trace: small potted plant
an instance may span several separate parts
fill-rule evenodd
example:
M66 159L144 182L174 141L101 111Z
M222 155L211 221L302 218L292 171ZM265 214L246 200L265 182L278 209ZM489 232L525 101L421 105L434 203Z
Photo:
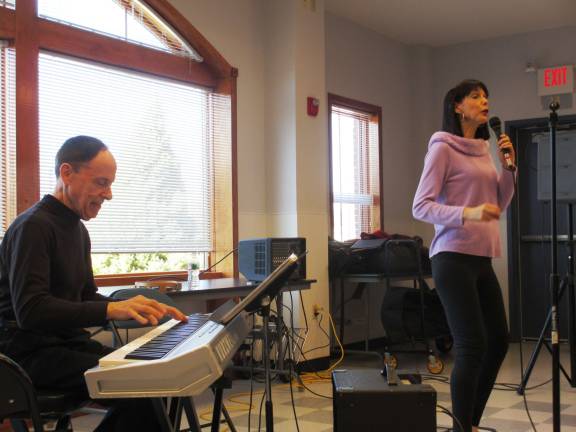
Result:
M192 286L197 286L199 281L199 264L196 262L190 262L188 265L187 269L188 275L187 279L189 288L194 287Z

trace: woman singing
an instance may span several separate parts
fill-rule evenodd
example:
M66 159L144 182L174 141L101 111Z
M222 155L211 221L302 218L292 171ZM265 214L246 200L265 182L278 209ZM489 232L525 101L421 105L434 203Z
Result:
M499 216L509 204L514 192L514 173L505 170L506 163L500 150L499 154L503 169L498 173L489 151L488 111L488 91L484 83L474 80L467 80L448 91L444 99L443 130L433 134L430 140L422 174L413 205L413 214L416 219L435 224L435 234L430 250L433 276L438 293L444 307L455 344L455 362L451 377L452 410L455 417L453 430L464 432L477 431L480 420L508 347L508 331L501 289L492 266L492 258L500 256ZM499 150L507 149L514 162L514 150L508 137L503 133L498 140Z

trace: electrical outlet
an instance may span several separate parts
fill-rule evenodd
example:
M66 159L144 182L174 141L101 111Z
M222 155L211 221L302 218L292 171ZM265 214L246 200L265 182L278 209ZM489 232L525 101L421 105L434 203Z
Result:
M313 307L313 314L315 320L318 316L323 310L323 308L317 304L314 304Z
M302 0L303 3L306 8L313 12L315 12L316 8L316 0Z

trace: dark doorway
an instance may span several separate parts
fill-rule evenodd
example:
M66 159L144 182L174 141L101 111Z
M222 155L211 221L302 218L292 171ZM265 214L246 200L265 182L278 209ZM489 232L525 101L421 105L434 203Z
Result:
M543 188L549 188L549 181L543 186L543 175L546 170L542 163L542 151L550 152L548 118L534 119L506 122L506 130L515 145L517 154L518 176L517 193L512 203L508 214L509 274L509 303L511 336L513 341L518 341L520 337L527 339L537 339L544 325L550 306L550 294L549 287L551 251L550 232L551 209L549 200L539 199L547 197L542 192ZM559 198L557 205L558 249L558 271L561 281L568 270L568 210L570 201L565 194L563 199ZM561 116L558 123L557 148L561 145L572 152L572 144L576 149L576 116ZM566 291L559 304L560 330L561 339L568 338L568 292ZM568 169L570 157L564 156L564 160L557 156L558 176L563 175L563 182L576 182L576 169ZM539 148L541 153L539 162Z

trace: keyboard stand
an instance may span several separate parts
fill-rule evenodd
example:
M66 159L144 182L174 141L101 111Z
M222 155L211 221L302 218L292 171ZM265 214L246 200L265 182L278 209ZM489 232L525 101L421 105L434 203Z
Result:
M223 402L223 391L232 387L232 379L223 374L212 386L212 390L214 394L214 401L212 417L212 423L205 425L201 425L201 428L211 425L211 432L218 432L221 423L226 423L231 432L237 432L237 431L227 410ZM225 419L221 420L221 415L223 415Z
M224 376L219 379L211 386L214 394L214 401L212 419L211 423L201 425L198 418L192 397L172 398L153 398L152 402L160 424L162 432L200 432L204 428L210 426L212 432L219 432L221 423L226 423L231 432L237 431L223 403L223 390L226 388L231 388L231 379ZM180 429L183 411L185 412L189 427L186 429ZM224 420L220 419L223 414Z
M182 417L182 409L184 410L189 426L188 430L191 432L201 432L201 428L198 419L192 397L183 397L181 398L172 398L171 401L166 398L153 398L152 401L162 432L180 432L181 430L180 426Z

